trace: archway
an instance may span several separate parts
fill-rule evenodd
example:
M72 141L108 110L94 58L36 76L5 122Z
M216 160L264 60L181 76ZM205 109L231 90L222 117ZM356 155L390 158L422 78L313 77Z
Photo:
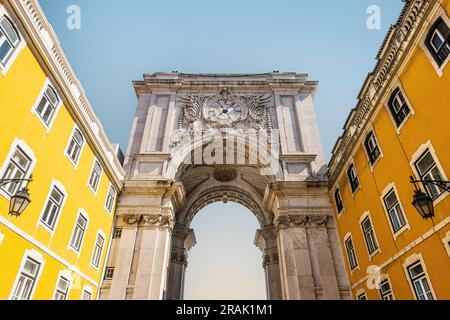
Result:
M258 168L250 166L228 166L190 166L182 171L181 180L185 188L186 204L176 212L176 222L172 236L171 257L168 271L167 288L167 299L180 300L184 298L184 290L185 274L188 263L188 252L195 243L195 236L191 224L195 217L203 208L219 202L226 203L236 203L248 209L256 218L258 222L258 230L255 239L255 243L263 253L262 261L265 274L267 298L272 299L281 299L281 280L278 259L278 246L275 235L275 229L272 223L274 217L272 212L264 209L262 195L270 177L261 176Z
M127 175L117 209L116 228L122 229L121 238L113 241L107 267L114 268L114 278L103 283L101 297L108 299L182 299L188 251L196 241L191 225L195 216L202 208L217 202L235 202L246 207L255 215L259 225L255 243L262 250L268 299L349 299L349 289L329 198L325 162L313 105L313 97L318 83L308 80L305 74L288 73L205 75L175 73L145 75L144 80L133 82L139 101L124 167ZM197 161L203 151L208 151L211 157ZM216 134L223 138L215 139Z
M262 266L262 253L254 244L254 232L261 226L250 211L243 206L232 202L227 204L219 203L211 204L201 210L194 219L190 227L195 230L197 245L191 249L188 255L188 266L186 271L184 295L184 299L189 300L262 300L267 299L264 270Z

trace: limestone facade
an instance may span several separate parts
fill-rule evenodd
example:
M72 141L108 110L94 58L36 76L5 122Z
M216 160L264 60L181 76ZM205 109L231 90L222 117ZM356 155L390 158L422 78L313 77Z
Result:
M242 74L183 74L175 72L145 75L143 80L134 82L138 103L125 161L126 179L118 205L116 227L121 230L121 236L113 240L108 266L115 270L112 279L103 281L101 299L170 299L183 300L185 271L188 266L188 252L196 243L194 232L190 227L192 220L201 209L214 202L234 202L244 205L255 215L261 226L256 235L255 244L263 251L262 262L265 272L268 299L302 300L307 299L350 299L349 287L343 264L328 192L323 150L313 104L317 82L307 80L307 75L292 73Z

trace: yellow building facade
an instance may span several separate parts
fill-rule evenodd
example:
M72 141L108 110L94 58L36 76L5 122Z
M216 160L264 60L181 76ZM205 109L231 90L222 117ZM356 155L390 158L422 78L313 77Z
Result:
M368 77L360 93L358 105L351 113L345 125L342 137L337 141L329 167L330 194L333 199L342 249L354 298L362 300L389 299L450 299L450 279L448 275L450 268L450 199L448 191L449 184L444 182L439 186L417 182L417 187L432 199L435 212L434 219L423 219L412 204L416 188L410 179L426 181L448 181L450 174L450 133L448 121L450 117L450 68L448 64L450 57L450 1L446 0L407 1L398 22L392 27L378 55L378 63L375 69Z
M25 187L26 182L5 184L0 189L0 299L95 299L103 275L105 262L111 237L116 200L121 188L124 172L117 156L118 150L110 144L64 54L53 31L35 0L0 0L0 179L33 179L28 185L31 202L20 217L9 216L10 198Z

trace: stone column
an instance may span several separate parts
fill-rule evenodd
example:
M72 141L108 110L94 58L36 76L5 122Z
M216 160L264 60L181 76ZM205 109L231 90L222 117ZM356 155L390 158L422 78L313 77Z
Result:
M123 215L121 224L123 228L121 239L119 245L116 263L115 264L115 270L110 291L109 300L125 300L131 269L136 240L137 230L140 219L140 215Z
M170 244L170 236L173 226L172 218L170 216L156 215L142 215L140 226L142 229L142 237L136 273L136 278L133 296L133 300L162 300L164 295L164 291L167 278L167 273Z
M313 261L317 282L316 287L319 287L321 294L317 299L330 300L340 300L340 295L337 277L335 267L335 263L333 258L330 240L328 233L328 220L333 219L326 216L314 216L312 215L308 217L309 244Z
M282 276L282 284L283 298L287 300L315 300L316 298L313 274L311 259L309 251L308 241L306 227L308 220L306 216L302 215L293 216L289 215L279 216L277 223L277 231L281 272Z
M279 257L277 244L276 237L275 227L272 225L268 225L257 231L255 245L261 249L263 253L263 267L265 271L266 279L266 284L267 296L268 300L281 300L282 298L281 280L280 271Z
M185 272L188 265L188 252L196 243L194 231L183 225L177 224L175 227L172 238L172 244L171 255L168 278L167 297L168 300L184 300L184 290Z

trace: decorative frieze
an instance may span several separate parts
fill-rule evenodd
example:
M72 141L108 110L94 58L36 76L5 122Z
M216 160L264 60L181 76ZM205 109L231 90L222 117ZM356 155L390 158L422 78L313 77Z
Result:
M284 215L279 217L276 221L277 230L299 227L304 228L325 228L330 226L329 221L333 218L325 215Z
M171 233L174 225L172 217L168 216L158 215L150 215L144 214L142 215L132 214L129 215L123 215L122 220L126 227L139 227L137 226L144 227L159 227L163 228L168 227Z

